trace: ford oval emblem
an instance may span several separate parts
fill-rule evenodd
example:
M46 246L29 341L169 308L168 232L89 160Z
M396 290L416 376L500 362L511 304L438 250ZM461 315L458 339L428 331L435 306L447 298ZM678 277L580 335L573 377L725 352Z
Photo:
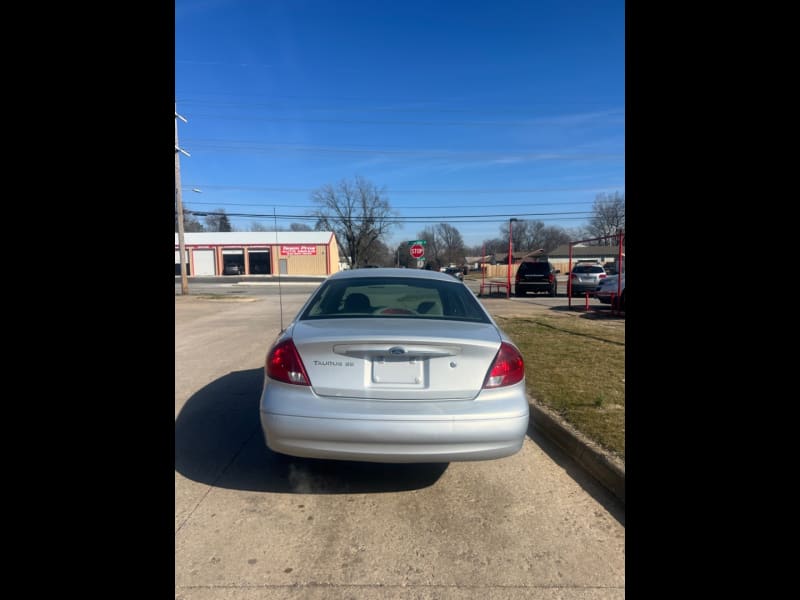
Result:
M389 349L389 353L396 356L398 355L402 355L406 353L405 349L401 347L393 347Z

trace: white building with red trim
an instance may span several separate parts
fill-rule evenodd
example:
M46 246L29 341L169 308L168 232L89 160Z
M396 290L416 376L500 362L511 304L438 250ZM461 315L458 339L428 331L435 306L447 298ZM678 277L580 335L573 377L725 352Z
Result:
M212 276L228 274L257 275L305 275L326 276L339 271L339 255L338 246L334 233L317 231L299 232L193 232L183 234L186 253L185 262L189 276ZM179 239L175 233L175 274L180 275Z

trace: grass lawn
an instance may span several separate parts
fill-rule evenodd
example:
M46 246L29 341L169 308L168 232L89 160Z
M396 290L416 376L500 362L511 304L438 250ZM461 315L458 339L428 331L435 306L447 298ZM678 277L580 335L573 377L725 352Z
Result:
M568 316L540 316L527 319L495 317L498 323L519 347L525 359L527 391L540 404L551 409L589 438L624 460L625 456L625 323L596 321Z

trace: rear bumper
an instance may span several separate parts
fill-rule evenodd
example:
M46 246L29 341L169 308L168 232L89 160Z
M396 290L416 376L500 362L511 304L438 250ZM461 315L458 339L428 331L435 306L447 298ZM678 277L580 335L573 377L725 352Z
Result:
M260 410L261 424L268 447L275 452L302 457L372 462L411 463L486 460L505 457L520 451L529 423L529 409L523 383L495 390L483 390L475 400L438 402L380 401L328 398L315 395L306 387L269 382L262 394Z
M273 451L289 455L314 458L396 463L441 462L484 460L506 457L518 452L521 448L528 425L528 417L488 420L438 421L398 421L329 419L268 414L261 412L261 421L267 444Z
M590 296L594 296L594 291L599 286L595 283L591 284L572 284L571 289L573 294L585 294L585 292L590 292Z
M515 284L515 291L529 291L542 292L552 290L550 289L557 284L549 282L525 283L520 283Z

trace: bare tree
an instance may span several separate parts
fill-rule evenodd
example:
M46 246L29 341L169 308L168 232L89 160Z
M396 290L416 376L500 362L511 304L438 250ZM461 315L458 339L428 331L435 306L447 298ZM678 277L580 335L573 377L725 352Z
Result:
M275 227L276 226L269 227L260 222L253 222L250 226L249 231L253 232L280 231L291 231L296 232L300 231L305 232L314 231L312 227L304 223L291 223L288 230L284 227L279 226Z
M341 250L340 254L352 269L365 265L374 244L387 234L394 224L392 220L393 214L384 189L378 189L374 184L357 175L352 182L343 180L336 185L326 184L313 192L311 198L320 207L313 212L317 219L316 230L334 231Z
M541 220L520 220L511 222L511 230L514 252L531 251L541 249L546 253L551 252L560 245L568 243L572 239L576 239L567 230L558 226L546 226ZM483 244L487 254L506 255L508 251L509 222L499 225L500 236L494 239L484 240ZM480 253L479 249L476 253Z
M417 261L410 254L410 248L407 241L404 241L399 243L395 249L395 254L393 258L395 265L408 268L417 268Z
M625 199L624 195L616 191L613 195L601 194L597 194L593 207L593 215L590 219L587 230L592 237L597 237L610 236L616 234L619 229L624 229L625 225ZM608 241L597 242L605 245Z
M579 227L565 228L565 232L569 237L570 241L573 240L579 240L588 238L592 237L585 226L577 226Z
M294 222L290 224L290 231L299 232L308 232L314 230L310 226L304 223L296 223Z
M205 231L205 228L201 222L195 218L195 217L184 204L183 208L184 222L184 232L201 232ZM178 232L178 226L177 209L175 215L175 232Z
M570 236L563 228L556 226L546 226L541 232L541 241L539 247L543 249L545 254L550 253L559 246L564 244L568 244L570 240Z
M541 220L519 220L511 223L513 246L515 252L543 249L545 253L550 252L563 243L569 243L570 237L563 228L556 226L546 226ZM500 252L507 252L508 236L508 225L500 225L501 238L494 240L498 246L505 237L505 248Z
M543 241L546 228L545 224L539 220L523 220L520 224L524 226L524 238L522 242L519 246L519 250L537 250L543 247ZM515 248L516 246L516 239L515 241Z
M395 266L395 254L382 240L376 240L370 247L368 254L364 256L365 264L390 267Z
M417 240L425 240L425 265L437 270L442 266L442 249L440 243L440 239L436 231L436 226L429 226L417 233Z
M483 245L487 254L497 254L504 253L508 251L508 247L507 230L506 231L506 239L498 238L484 240Z
M223 208L218 208L213 214L211 213L207 214L205 218L207 230L213 232L229 232L233 230L230 222Z
M465 252L463 239L458 229L446 223L440 223L436 228L435 232L438 237L438 245L441 250L441 256L442 260L446 265L453 264L460 266L464 263Z

